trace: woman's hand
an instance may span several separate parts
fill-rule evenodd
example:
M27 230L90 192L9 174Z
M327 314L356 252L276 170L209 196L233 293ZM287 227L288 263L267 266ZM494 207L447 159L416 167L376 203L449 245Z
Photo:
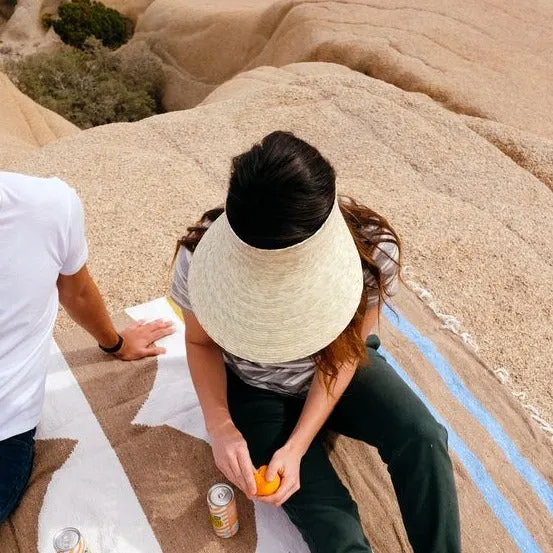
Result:
M236 486L243 491L246 496L251 500L255 495L257 490L254 476L255 469L251 460L247 444L242 435L234 425L230 419L210 432L212 443L212 448L215 461L217 467L225 476L230 481Z
M274 494L257 498L259 501L271 504L276 506L280 506L284 503L295 493L300 489L300 466L302 457L302 453L298 450L293 448L290 444L287 444L275 452L266 472L266 480L269 482L273 480L278 472L281 478L281 482L280 486Z

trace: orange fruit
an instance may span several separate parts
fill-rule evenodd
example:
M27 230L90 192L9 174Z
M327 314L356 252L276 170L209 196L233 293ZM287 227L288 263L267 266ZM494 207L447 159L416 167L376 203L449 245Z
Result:
M276 492L280 485L281 481L280 476L277 474L275 478L270 482L265 479L265 474L269 466L265 465L258 469L258 471L254 473L254 477L256 482L258 496L267 496L271 495Z

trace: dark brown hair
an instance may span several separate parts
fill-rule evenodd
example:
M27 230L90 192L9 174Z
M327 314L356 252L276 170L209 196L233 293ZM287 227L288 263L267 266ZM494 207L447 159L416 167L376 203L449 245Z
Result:
M187 234L178 241L177 250L182 246L193 252L209 225L225 211L235 233L246 243L262 249L284 248L305 240L320 228L330 213L336 196L335 173L329 162L312 146L290 133L277 131L267 136L250 150L233 159L229 189L225 208L220 207L207 211L195 225L188 227ZM357 246L365 274L370 274L374 280L366 279L359 307L348 326L337 339L312 356L328 390L332 389L341 366L347 363L358 363L366 357L365 346L361 335L362 323L366 313L368 295L378 294L379 308L388 296L385 279L375 260L375 250L386 242L395 244L398 249L397 269L399 274L400 239L387 220L369 208L346 196L339 196L339 206ZM382 249L382 255L389 255Z

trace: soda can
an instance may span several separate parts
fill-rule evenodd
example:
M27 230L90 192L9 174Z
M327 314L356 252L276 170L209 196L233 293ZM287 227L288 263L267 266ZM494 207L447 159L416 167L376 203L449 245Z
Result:
M207 501L210 513L210 519L216 535L222 538L229 538L233 536L238 532L239 526L238 515L235 496L233 489L229 485L220 483L212 486L209 490L207 496Z
M56 553L90 553L90 552L80 532L75 528L69 527L61 530L54 536L53 545Z

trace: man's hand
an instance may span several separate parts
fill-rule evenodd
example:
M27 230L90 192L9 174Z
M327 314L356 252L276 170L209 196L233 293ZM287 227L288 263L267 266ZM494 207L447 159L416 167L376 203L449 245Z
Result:
M127 361L140 359L146 357L156 356L165 353L165 348L155 346L155 341L174 333L175 329L172 322L159 319L152 322L147 323L143 320L138 321L126 328L120 333L124 341L120 350L115 354L119 359Z
M59 275L57 282L60 302L74 321L92 335L99 345L109 348L114 347L118 341L118 335L105 306L97 287L89 273L85 264L77 273L70 275ZM116 353L119 358L126 360L133 360L164 353L165 349L154 346L155 341L174 332L172 322L158 320L151 323L140 321L131 325L120 333L124 341L122 348Z
M276 451L268 467L265 478L269 483L273 480L278 472L281 478L281 484L274 494L267 496L259 496L256 499L262 502L271 504L276 506L280 506L284 503L295 493L300 489L300 467L302 456L300 452L292 448L288 443L280 449Z

